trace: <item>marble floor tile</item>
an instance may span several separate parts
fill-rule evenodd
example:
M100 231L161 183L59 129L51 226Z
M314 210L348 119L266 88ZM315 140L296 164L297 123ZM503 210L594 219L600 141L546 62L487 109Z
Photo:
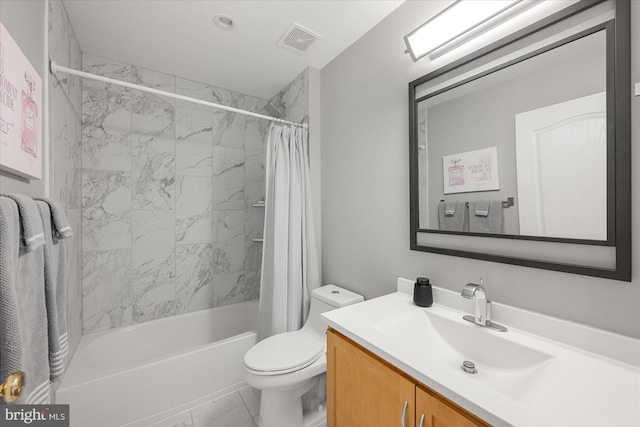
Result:
M192 409L191 413L194 423L194 427L254 427L253 420L239 393L236 392Z
M246 386L239 390L239 392L248 410L252 417L258 416L260 409L260 403L261 391L250 386Z
M194 427L193 421L191 417L191 411L186 411L181 413L180 413L154 424L148 427Z

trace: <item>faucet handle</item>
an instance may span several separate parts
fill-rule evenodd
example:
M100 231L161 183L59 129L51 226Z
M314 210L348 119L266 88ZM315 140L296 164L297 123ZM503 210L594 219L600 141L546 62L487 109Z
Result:
M472 299L474 297L476 290L481 286L473 283L467 283L463 288L461 292L461 296L468 299Z

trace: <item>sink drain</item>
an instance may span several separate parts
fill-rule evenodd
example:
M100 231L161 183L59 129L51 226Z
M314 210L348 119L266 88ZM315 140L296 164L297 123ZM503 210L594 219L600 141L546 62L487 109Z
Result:
M463 361L461 368L464 372L472 374L478 373L473 362L469 361Z

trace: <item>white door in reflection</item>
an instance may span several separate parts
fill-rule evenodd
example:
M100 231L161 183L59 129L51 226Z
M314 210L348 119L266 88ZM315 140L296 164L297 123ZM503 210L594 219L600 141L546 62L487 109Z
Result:
M606 93L592 95L522 113L515 115L516 133L517 183L518 189L520 234L525 235L596 240L607 240L607 176Z

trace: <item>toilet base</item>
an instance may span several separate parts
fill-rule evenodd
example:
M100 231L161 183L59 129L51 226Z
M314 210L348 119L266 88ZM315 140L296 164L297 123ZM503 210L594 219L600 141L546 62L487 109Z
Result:
M286 427L326 427L326 407L324 404L319 406L316 410L312 410L304 412L302 418L302 422L300 423L297 412L294 416L294 419L285 420L282 413L278 414L279 420L273 420L268 414L266 422L261 413L258 419L258 427L269 427L273 426Z
M321 404L321 407L314 411L309 411L304 413L303 422L303 427L326 427L326 406Z
M272 390L264 388L261 392L260 413L258 427L318 427L324 425L326 418L326 412L324 404L320 405L319 409L304 412L301 397L315 386L318 380L318 376L310 379L300 386L288 390L278 389Z

